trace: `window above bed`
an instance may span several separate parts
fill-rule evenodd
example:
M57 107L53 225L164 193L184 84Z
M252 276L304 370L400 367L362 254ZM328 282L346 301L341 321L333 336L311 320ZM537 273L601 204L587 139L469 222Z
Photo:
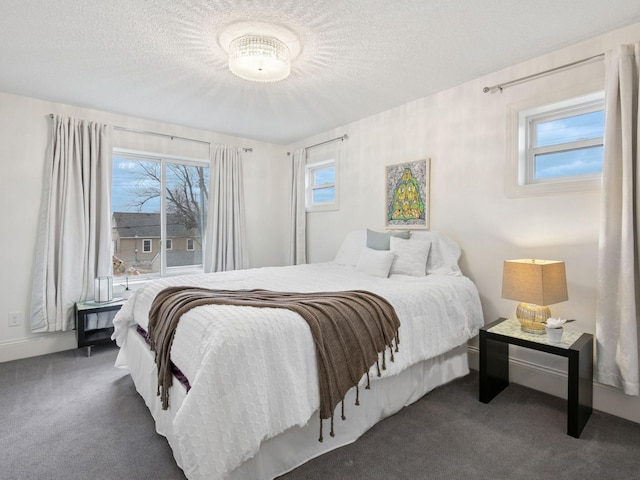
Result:
M206 222L209 181L209 161L156 154L114 149L113 155L112 196L112 219L113 277L126 276L143 279L162 276L203 272L203 234Z

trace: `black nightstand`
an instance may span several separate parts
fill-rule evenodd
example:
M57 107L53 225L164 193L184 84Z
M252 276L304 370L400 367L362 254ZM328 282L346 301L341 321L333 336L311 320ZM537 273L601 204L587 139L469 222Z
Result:
M91 346L101 344L107 344L113 342L110 338L114 330L112 321L116 313L121 308L125 301L124 299L114 299L113 301L100 303L93 301L88 301L76 303L75 307L76 313L76 332L78 348L87 347L87 356L91 356Z
M528 334L521 331L519 322L514 319L501 318L480 329L479 341L480 359L480 377L479 400L484 403L488 403L505 388L509 385L509 344L515 345L568 358L567 433L578 439L592 412L593 384L593 335L565 330L561 344L548 343L546 334L540 335Z

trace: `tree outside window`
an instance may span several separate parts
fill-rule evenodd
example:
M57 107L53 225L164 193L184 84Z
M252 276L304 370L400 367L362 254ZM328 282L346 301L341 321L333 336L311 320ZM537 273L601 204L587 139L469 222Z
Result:
M202 271L203 265L202 238L205 227L208 201L209 171L208 163L193 160L133 153L115 150L113 157L112 203L112 234L115 254L113 260L114 276L132 275L161 276Z

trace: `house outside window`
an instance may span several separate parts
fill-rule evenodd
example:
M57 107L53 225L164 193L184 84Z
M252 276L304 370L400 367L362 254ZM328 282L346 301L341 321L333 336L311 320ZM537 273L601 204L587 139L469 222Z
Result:
M114 149L112 185L112 242L114 246L113 273L115 277L129 275L132 280L162 276L203 272L202 238L206 222L209 181L209 161L156 154Z
M520 196L564 192L598 188L600 184L604 152L604 96L603 91L551 104L513 111L511 121L511 133L514 147L508 157L506 193L510 196Z

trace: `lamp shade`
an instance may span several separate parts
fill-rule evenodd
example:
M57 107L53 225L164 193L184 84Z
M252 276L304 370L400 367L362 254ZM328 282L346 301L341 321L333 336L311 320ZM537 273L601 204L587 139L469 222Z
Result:
M532 259L505 260L503 271L502 298L539 305L549 305L568 300L565 266L564 262Z

